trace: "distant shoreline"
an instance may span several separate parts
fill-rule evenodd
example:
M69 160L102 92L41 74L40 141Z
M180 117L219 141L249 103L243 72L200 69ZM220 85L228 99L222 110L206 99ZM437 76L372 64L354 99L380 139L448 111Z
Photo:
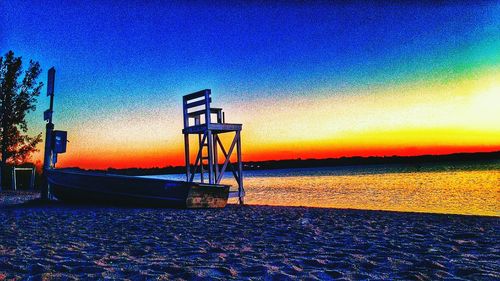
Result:
M280 160L258 161L243 162L244 170L271 170L278 169L301 168L335 167L344 166L362 166L369 165L392 164L419 165L427 164L450 163L488 163L500 161L500 150L493 152L458 153L443 155L398 156L370 157L347 157L319 159L294 159ZM141 168L122 168L124 169L109 168L106 170L91 170L98 172L108 172L117 174L132 175L178 174L185 173L185 166L169 166L165 167Z

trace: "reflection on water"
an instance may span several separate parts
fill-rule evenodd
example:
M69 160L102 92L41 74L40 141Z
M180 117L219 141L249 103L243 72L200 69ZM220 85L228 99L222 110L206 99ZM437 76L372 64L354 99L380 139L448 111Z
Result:
M499 183L500 171L460 171L456 172L395 173L383 174L338 176L333 175L317 176L263 177L246 177L247 196L246 202L252 204L287 205L325 207L425 212L464 214L499 215L500 208L499 197L500 190Z
M302 169L292 169L257 171L249 171L245 173L246 204L324 207L398 211L485 215L500 216L500 169L485 169L481 170L459 169L423 169L413 172L400 167L389 167L380 165L369 167L353 167ZM161 177L183 179L182 175L166 175ZM234 185L232 181L225 182Z

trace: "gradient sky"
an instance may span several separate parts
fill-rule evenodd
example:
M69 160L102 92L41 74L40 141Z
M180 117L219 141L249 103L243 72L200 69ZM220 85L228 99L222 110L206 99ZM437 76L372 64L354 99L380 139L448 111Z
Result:
M243 123L243 159L251 160L334 157L360 155L409 155L500 150L500 1L475 1L471 4L451 2L416 4L393 1L371 5L347 1L342 4L323 3L307 5L284 1L225 5L216 1L210 4L155 1L95 1L22 1L2 1L0 5L0 50L3 55L10 49L19 55L39 61L43 67L42 80L46 81L47 69L56 66L56 93L54 121L57 129L69 130L68 153L59 156L59 166L79 166L84 168L139 167L178 165L183 163L181 96L207 87L212 89L214 105L225 108L227 121ZM49 107L44 88L37 111L29 115L30 132L34 134L44 130L42 111Z

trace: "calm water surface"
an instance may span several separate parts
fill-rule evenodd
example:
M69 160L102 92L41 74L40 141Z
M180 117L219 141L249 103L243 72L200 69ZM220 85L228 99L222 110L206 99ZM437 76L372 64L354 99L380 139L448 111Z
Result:
M338 167L249 171L245 172L246 203L262 205L300 206L342 208L421 212L500 216L500 164L496 163L487 167L463 167L433 166L423 167L387 166L383 165L359 167ZM183 175L161 175L156 177L184 180ZM227 180L223 183L236 185L235 181Z

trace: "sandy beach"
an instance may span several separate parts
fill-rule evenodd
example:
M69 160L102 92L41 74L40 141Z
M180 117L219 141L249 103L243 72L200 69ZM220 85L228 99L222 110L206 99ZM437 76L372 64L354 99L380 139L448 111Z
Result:
M38 194L22 192L1 192L0 197L0 280L21 279L45 280L108 279L152 280L161 279L257 279L276 280L289 279L312 280L396 280L431 280L442 279L465 280L500 280L500 234L499 217L488 217L313 208L294 207L242 206L231 205L221 210L193 210L74 206L59 203L43 204L31 201Z

